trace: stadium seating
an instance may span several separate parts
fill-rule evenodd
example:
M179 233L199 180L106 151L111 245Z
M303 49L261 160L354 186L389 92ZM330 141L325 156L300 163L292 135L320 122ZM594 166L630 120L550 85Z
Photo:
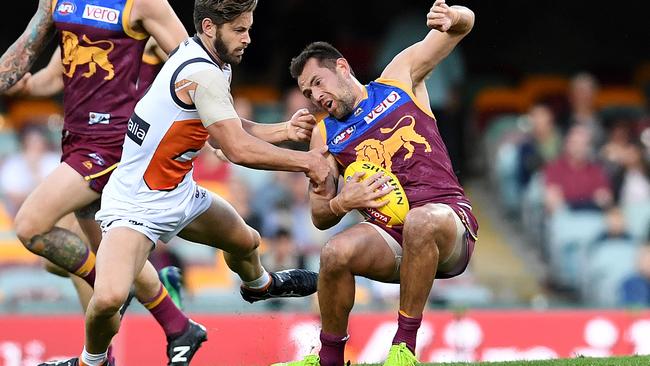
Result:
M565 209L557 212L550 216L547 223L546 232L548 243L550 272L555 283L574 289L578 288L580 268L584 263L587 247L605 230L605 223L603 213L596 211L574 211Z
M627 277L635 272L637 249L636 242L632 240L616 239L612 239L599 243L597 247L589 250L582 267L581 292L585 301L592 305L604 307L613 307L619 304L619 293L622 283Z

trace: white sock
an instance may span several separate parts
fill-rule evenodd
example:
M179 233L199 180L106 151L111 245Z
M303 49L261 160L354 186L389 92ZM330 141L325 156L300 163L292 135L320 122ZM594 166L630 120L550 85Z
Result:
M81 360L85 365L92 366L101 366L107 358L107 351L103 353L99 354L91 354L87 352L85 346L84 347L83 351L81 355Z
M271 278L267 271L264 269L262 276L255 280L251 281L244 281L244 286L251 289L261 289L265 287L271 282Z

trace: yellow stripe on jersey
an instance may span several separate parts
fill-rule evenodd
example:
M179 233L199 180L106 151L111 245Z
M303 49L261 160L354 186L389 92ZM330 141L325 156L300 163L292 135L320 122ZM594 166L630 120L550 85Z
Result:
M163 61L158 57L157 56L145 53L144 52L142 59L143 63L150 65L158 65L162 63Z
M327 144L327 133L325 124L324 120L321 120L317 125L319 129L321 134L321 138L322 138L324 143Z
M52 1L52 5L51 14L53 15L55 11L58 0L52 0L51 3Z
M431 111L430 107L422 104L420 100L416 97L411 88L409 88L406 84L401 81L393 79L381 78L374 80L379 83L388 85L396 87L402 90L407 93L418 107L424 112L428 115L435 119L435 117Z
M134 0L127 0L123 10L122 19L122 26L125 33L132 38L139 40L143 40L150 36L149 34L142 32L137 31L131 28L130 22L130 18L131 12L133 6Z

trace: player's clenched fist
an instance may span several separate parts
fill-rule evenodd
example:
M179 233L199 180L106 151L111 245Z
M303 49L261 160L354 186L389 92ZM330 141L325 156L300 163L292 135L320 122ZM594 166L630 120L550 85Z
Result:
M435 29L441 32L445 32L449 30L453 25L457 23L460 16L458 11L448 6L445 2L445 0L437 0L433 5L427 15L427 26L431 29Z

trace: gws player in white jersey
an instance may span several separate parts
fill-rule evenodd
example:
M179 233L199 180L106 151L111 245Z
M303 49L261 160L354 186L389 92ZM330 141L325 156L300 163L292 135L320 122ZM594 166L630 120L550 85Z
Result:
M93 356L104 353L118 329L111 320L116 318L133 282L158 239L167 241L176 235L188 240L222 249L228 266L242 278L241 295L250 302L276 297L296 297L310 295L316 291L317 273L304 270L290 270L270 274L261 266L258 249L260 235L247 224L226 201L198 186L192 177L193 161L209 136L215 141L228 159L234 163L254 168L305 172L318 191L329 174L329 166L323 155L327 149L299 152L280 148L271 144L286 140L307 141L315 123L314 117L303 111L296 112L291 120L282 124L262 125L240 119L233 108L230 92L230 65L239 63L246 48L251 41L249 35L257 0L196 0L193 14L197 35L184 41L171 55L144 96L137 104L128 126L120 165L115 169L103 193L100 211L96 215L104 234L97 256L95 290L87 311L85 351ZM196 350L180 346L171 359L191 357Z

